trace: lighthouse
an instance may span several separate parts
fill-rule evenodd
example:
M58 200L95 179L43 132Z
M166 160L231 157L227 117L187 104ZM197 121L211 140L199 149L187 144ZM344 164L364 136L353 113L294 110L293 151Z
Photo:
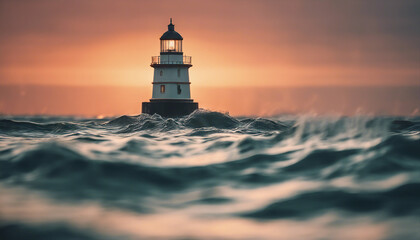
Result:
M168 26L168 30L160 37L160 56L153 56L152 58L151 67L154 68L153 86L152 97L149 102L142 102L142 113L154 114L156 113L164 117L177 117L190 114L191 113L198 108L198 104L191 99L189 75L189 68L192 67L192 60L191 56L184 56L182 43L183 37L176 31L171 18Z

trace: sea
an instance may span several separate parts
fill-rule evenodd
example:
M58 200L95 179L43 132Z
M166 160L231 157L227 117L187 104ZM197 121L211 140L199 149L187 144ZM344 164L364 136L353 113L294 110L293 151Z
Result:
M265 117L233 117L229 114L201 109L187 116L179 118L164 118L158 115L121 116L110 118L92 118L45 116L0 116L0 240L30 239L50 240L167 239L344 239L420 239L420 116L405 116L288 114Z

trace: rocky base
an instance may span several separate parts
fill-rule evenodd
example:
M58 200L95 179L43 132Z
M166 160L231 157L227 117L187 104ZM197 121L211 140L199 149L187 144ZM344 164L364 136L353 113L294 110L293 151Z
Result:
M198 109L198 104L192 100L161 100L151 99L150 102L142 102L142 113L154 114L156 113L164 117L178 117L182 116L187 115Z

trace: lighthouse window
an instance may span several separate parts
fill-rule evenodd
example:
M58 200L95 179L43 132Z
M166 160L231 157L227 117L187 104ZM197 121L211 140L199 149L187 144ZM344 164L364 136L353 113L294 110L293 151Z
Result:
M169 42L168 40L168 50L171 51L175 51L175 41L174 40L170 40Z
M182 52L182 40L161 40L161 52Z
M165 85L160 85L160 91L161 93L165 93Z
M178 69L177 72L178 77L180 77L181 73L180 69Z
M160 76L163 76L163 71L161 69L160 74Z
M177 91L178 95L180 95L182 91L181 88L181 86L179 85L177 85Z

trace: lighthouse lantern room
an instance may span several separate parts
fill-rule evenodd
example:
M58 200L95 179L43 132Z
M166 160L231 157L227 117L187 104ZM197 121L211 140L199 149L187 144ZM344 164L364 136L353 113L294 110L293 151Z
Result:
M198 103L193 102L190 93L189 69L192 65L191 56L183 56L182 43L183 39L181 35L174 30L174 26L171 19L166 32L160 37L160 56L153 56L151 65L154 69L153 87L152 98L149 102L142 102L142 113L154 114L155 113L165 117L176 117L189 114L198 108Z

